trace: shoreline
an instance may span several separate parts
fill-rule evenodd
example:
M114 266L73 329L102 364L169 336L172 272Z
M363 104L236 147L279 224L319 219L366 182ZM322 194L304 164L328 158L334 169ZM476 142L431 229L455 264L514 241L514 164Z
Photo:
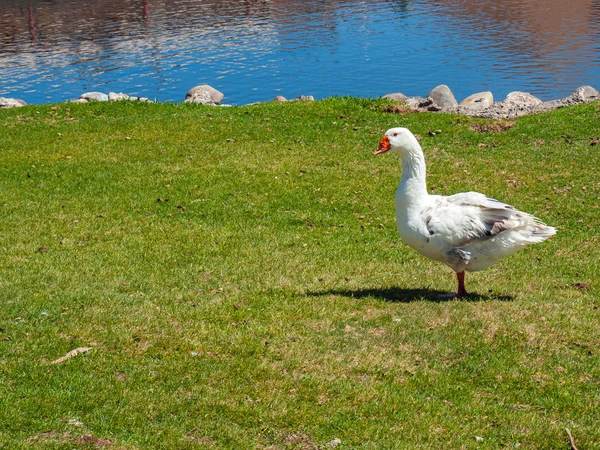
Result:
M600 100L600 94L594 87L587 85L581 86L568 96L558 99L547 101L543 101L527 92L515 91L509 93L503 101L495 101L491 91L475 93L464 99L459 103L450 89L447 85L438 85L424 97L416 96L408 96L399 92L386 94L378 98L389 100L397 104L399 108L403 108L408 112L437 112L454 113L476 117L496 119L504 119L550 111L572 105ZM255 102L242 105L222 104L224 94L208 85L204 84L194 87L187 92L183 102L225 107L238 106L246 106L266 102ZM178 103L153 101L146 97L139 97L121 93L86 92L77 99L69 100L63 103L77 103L123 101L136 101L150 103ZM16 98L0 97L0 109L37 105L39 104L28 104L24 101ZM279 95L268 102L309 101L315 101L314 97L310 95L302 95L291 100Z

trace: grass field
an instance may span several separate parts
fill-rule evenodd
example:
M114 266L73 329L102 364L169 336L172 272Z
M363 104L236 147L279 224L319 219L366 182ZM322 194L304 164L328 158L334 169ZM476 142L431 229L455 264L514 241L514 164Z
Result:
M323 101L221 108L176 104L97 103L32 106L0 112L0 447L10 449L330 449L496 449L500 448L569 449L568 428L578 449L600 449L600 144L600 107L597 102L502 123L445 114L397 114L388 102L334 97ZM442 302L437 294L456 290L453 271L416 253L400 240L395 229L393 197L402 169L396 155L372 156L384 131L393 126L406 126L419 135L427 159L429 192L445 195L474 189L531 213L559 230L553 239L526 249L487 270L466 276L469 298ZM80 347L92 350L54 364L57 359Z

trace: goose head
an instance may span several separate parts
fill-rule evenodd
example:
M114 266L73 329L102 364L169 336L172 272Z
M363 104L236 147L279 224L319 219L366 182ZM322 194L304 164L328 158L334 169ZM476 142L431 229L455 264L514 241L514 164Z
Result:
M375 156L389 151L399 153L401 154L414 149L420 149L420 146L417 140L409 129L401 127L388 129L380 141L378 150L373 153Z

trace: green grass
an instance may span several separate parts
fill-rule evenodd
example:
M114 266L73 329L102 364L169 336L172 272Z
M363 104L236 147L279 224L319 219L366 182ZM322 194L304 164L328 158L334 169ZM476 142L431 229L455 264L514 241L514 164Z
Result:
M15 449L113 448L118 449L326 449L341 441L336 449L425 449L570 448L565 429L570 428L579 449L600 449L600 236L600 146L589 145L600 133L600 111L597 102L519 119L506 131L480 133L471 126L492 122L444 114L391 114L388 102L339 98L310 103L300 102L219 108L191 105L110 103L33 106L0 112L0 447ZM528 248L487 270L467 275L467 287L473 294L464 300L440 301L438 294L456 289L451 269L418 255L397 237L392 199L401 173L396 156L372 157L383 131L393 126L406 126L419 136L427 158L429 191L440 195L475 189L531 213L560 230L552 240ZM93 349L57 365L51 362L80 346Z

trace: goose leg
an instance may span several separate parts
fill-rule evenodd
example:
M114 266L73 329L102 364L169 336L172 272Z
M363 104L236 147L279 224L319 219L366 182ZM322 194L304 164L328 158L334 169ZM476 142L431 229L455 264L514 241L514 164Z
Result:
M456 272L457 277L458 281L458 291L457 293L453 293L443 294L438 295L439 298L450 299L464 296L468 295L468 294L465 288L464 281L465 274L464 271L462 272Z
M456 294L460 297L461 296L469 295L468 294L465 288L464 279L465 275L464 271L462 272L458 272L456 273L458 282L458 294Z

